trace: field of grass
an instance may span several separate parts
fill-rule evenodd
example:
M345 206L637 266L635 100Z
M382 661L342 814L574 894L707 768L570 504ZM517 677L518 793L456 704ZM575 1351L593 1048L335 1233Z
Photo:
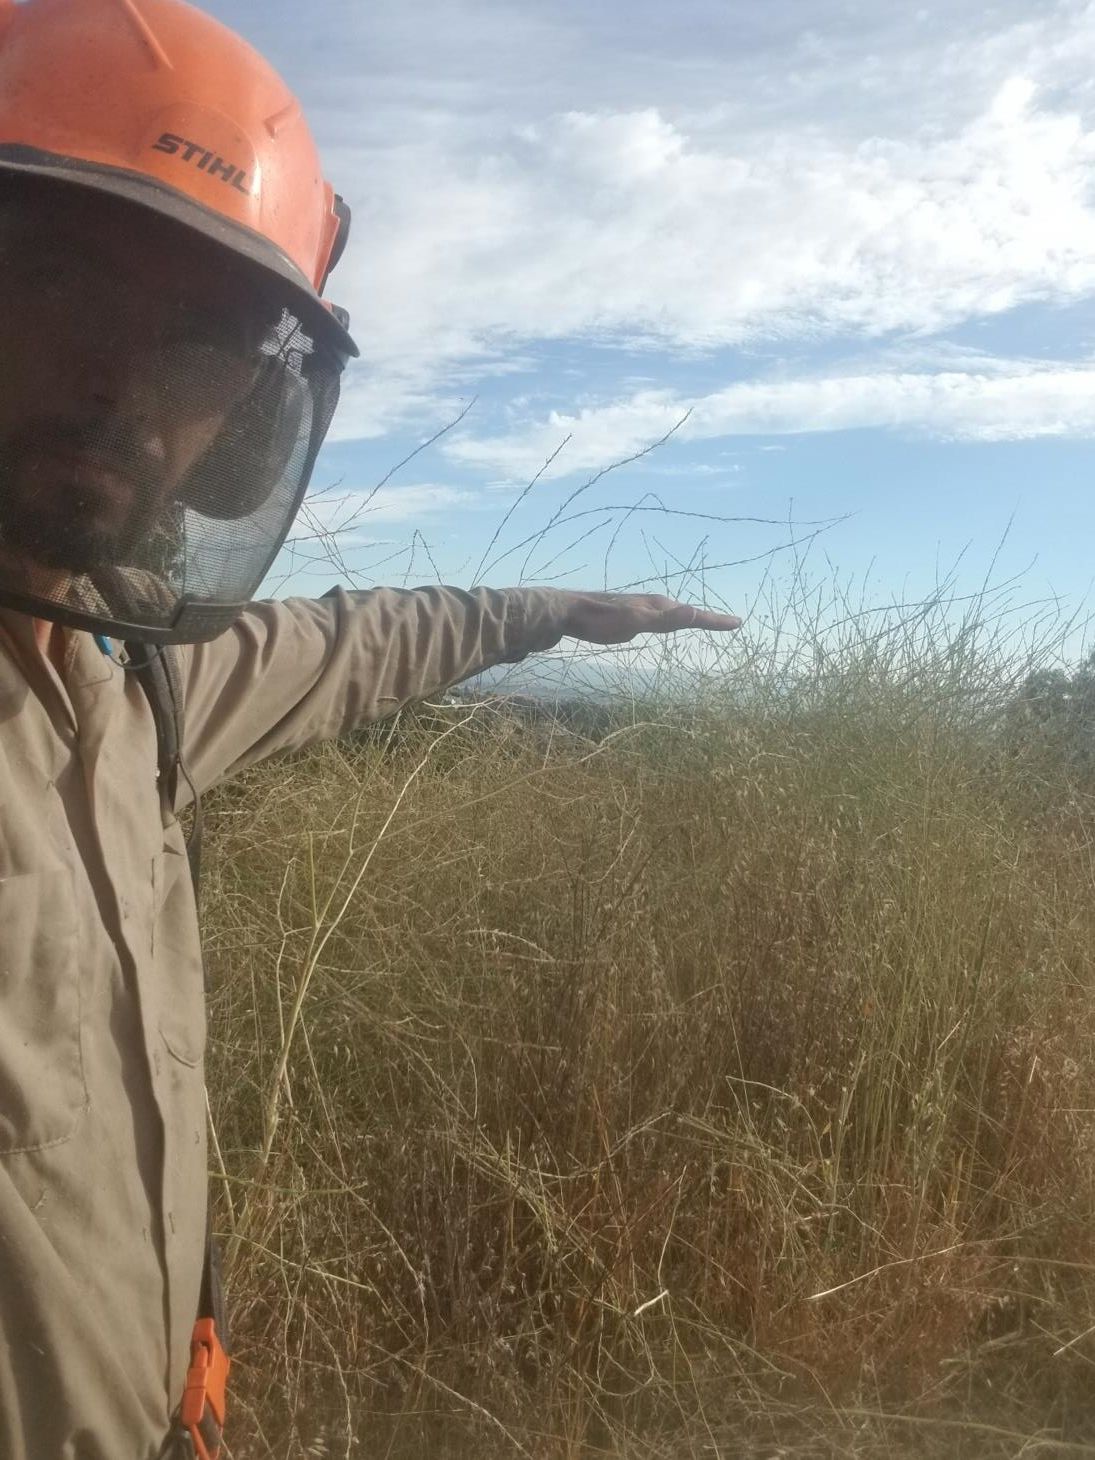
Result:
M212 797L204 914L212 984L210 1047L218 1225L230 1251L236 1354L233 1456L544 1457L1095 1456L1095 793L1048 738L1005 730L1023 672L964 625L939 619L783 651L734 646L725 669L682 692L619 698L593 730L524 720L497 703L422 710L342 744L260 767Z

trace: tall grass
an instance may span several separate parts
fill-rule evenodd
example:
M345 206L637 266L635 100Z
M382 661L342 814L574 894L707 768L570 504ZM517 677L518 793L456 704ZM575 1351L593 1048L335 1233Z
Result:
M1005 710L1031 665L1012 614L951 600L882 614L806 594L681 689L667 662L646 695L618 696L593 730L524 719L497 702L420 710L351 741L262 767L221 790L210 809L212 852L205 894L220 1228L229 1240L237 1351L235 1456L989 1456L1095 1454L1095 1088L1095 794L1068 770L1005 734Z

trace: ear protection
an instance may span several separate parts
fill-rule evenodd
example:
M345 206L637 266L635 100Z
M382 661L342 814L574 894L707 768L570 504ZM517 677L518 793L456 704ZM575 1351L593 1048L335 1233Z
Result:
M342 258L350 236L352 217L351 208L340 195L334 194L333 211L337 221L337 230L327 265L321 283L319 293L323 292L332 273Z

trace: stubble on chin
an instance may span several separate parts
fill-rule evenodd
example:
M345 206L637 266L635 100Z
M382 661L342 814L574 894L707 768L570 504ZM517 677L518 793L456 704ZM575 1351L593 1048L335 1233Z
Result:
M25 448L19 449L0 442L0 545L26 562L28 570L56 574L86 574L131 563L140 550L142 542L155 531L155 516L136 488L127 510L80 485L77 471L57 467L47 476L41 459Z

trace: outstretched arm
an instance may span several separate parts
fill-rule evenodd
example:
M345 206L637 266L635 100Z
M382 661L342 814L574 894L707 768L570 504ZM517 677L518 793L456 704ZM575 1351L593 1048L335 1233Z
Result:
M216 640L184 650L185 715L184 758L198 790L263 758L345 734L499 663L518 661L570 637L603 644L628 642L640 633L696 628L727 632L740 626L738 618L694 608L657 595L585 593L546 588L462 591L454 588L430 587L408 590L382 588L361 592L338 590L319 600L294 599L252 605L229 631Z

